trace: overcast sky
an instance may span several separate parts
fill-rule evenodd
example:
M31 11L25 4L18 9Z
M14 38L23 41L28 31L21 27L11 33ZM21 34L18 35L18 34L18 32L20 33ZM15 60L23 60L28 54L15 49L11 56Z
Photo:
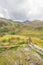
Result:
M0 0L0 17L11 19L16 20L24 20L28 19L29 20L43 20L43 0Z

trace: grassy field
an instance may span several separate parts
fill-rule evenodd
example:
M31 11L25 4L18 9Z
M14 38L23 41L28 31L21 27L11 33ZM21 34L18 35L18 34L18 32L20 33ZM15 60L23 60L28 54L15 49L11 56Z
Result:
M28 44L29 41L29 37L28 36L16 35L6 35L2 37L0 37L0 46L5 46L16 45L20 43L22 43L20 44L24 43ZM37 45L41 47L42 49L43 47L43 38L37 37L31 37L31 39L32 43Z
M37 52L33 50L27 45L24 44L21 46L8 49L4 49L4 51L1 51L0 56L0 65L21 65L19 64L23 65L21 64L26 65L32 65L30 64L39 65L43 65L43 60L38 53L35 53Z
M30 22L18 22L10 20L8 20L0 18L0 65L43 65L43 51L42 52L41 53L41 49L39 52L39 50L34 48L34 44L38 46L40 47L38 48L42 48L42 51L43 49L43 21L38 21L40 20L36 21L38 20ZM30 46L31 44L32 41L33 47Z

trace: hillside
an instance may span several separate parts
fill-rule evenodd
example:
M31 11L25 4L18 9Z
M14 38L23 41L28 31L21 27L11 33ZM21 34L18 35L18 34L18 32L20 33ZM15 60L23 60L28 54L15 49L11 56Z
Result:
M32 42L34 42L34 43L39 45L39 46L43 47L43 21L36 20L31 22L19 22L6 19L0 18L0 37L4 36L5 35L20 35L30 37L32 37ZM39 40L40 40L40 41L39 42Z
M28 22L19 22L6 19L0 18L0 65L43 65L43 21L37 21L37 20L30 22L26 21Z
M43 33L43 21L39 21L35 20L37 21L27 22L18 22L10 20L0 18L0 36L6 34L21 34L28 35L30 33L31 35L31 32L36 32L36 34L39 30L39 33Z

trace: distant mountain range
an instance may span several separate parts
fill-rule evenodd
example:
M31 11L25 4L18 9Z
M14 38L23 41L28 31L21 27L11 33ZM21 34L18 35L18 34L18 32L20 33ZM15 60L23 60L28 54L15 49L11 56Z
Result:
M43 31L43 21L37 20L30 22L28 21L30 20L25 20L24 22L14 21L2 18L0 18L0 35L9 34L23 34L27 31L29 34L29 31L40 31L38 32ZM26 34L27 34L27 33L26 32Z
M24 22L31 22L28 20L24 20Z

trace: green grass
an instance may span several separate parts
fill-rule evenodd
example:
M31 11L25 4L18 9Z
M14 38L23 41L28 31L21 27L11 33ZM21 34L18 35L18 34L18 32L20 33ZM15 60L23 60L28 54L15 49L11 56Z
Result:
M43 48L43 21L39 21L35 20L37 21L27 22L18 22L10 20L0 18L0 46L3 46L1 47L3 48L0 47L0 65L15 65L15 61L17 64L17 65L21 65L17 63L18 61L20 64L21 59L22 61L22 65L26 65L26 63L28 62L28 64L27 65L30 65L30 62L31 61L32 62L36 63L37 61L37 65L43 65L43 63L41 62L43 62L41 58L41 60L37 57L34 56L35 52L36 53L42 58L43 58L43 54L42 54L38 51L35 49L30 47L29 44L29 37L31 37L31 39L32 43L37 45L42 48ZM28 48L30 50L28 52L24 50L24 48ZM30 57L30 61L26 60L29 58L27 57ZM15 45L14 47L11 46ZM8 47L6 47L7 45ZM11 47L9 47L10 45ZM23 45L24 45L24 46L23 47ZM34 63L34 65L35 65L35 64Z

